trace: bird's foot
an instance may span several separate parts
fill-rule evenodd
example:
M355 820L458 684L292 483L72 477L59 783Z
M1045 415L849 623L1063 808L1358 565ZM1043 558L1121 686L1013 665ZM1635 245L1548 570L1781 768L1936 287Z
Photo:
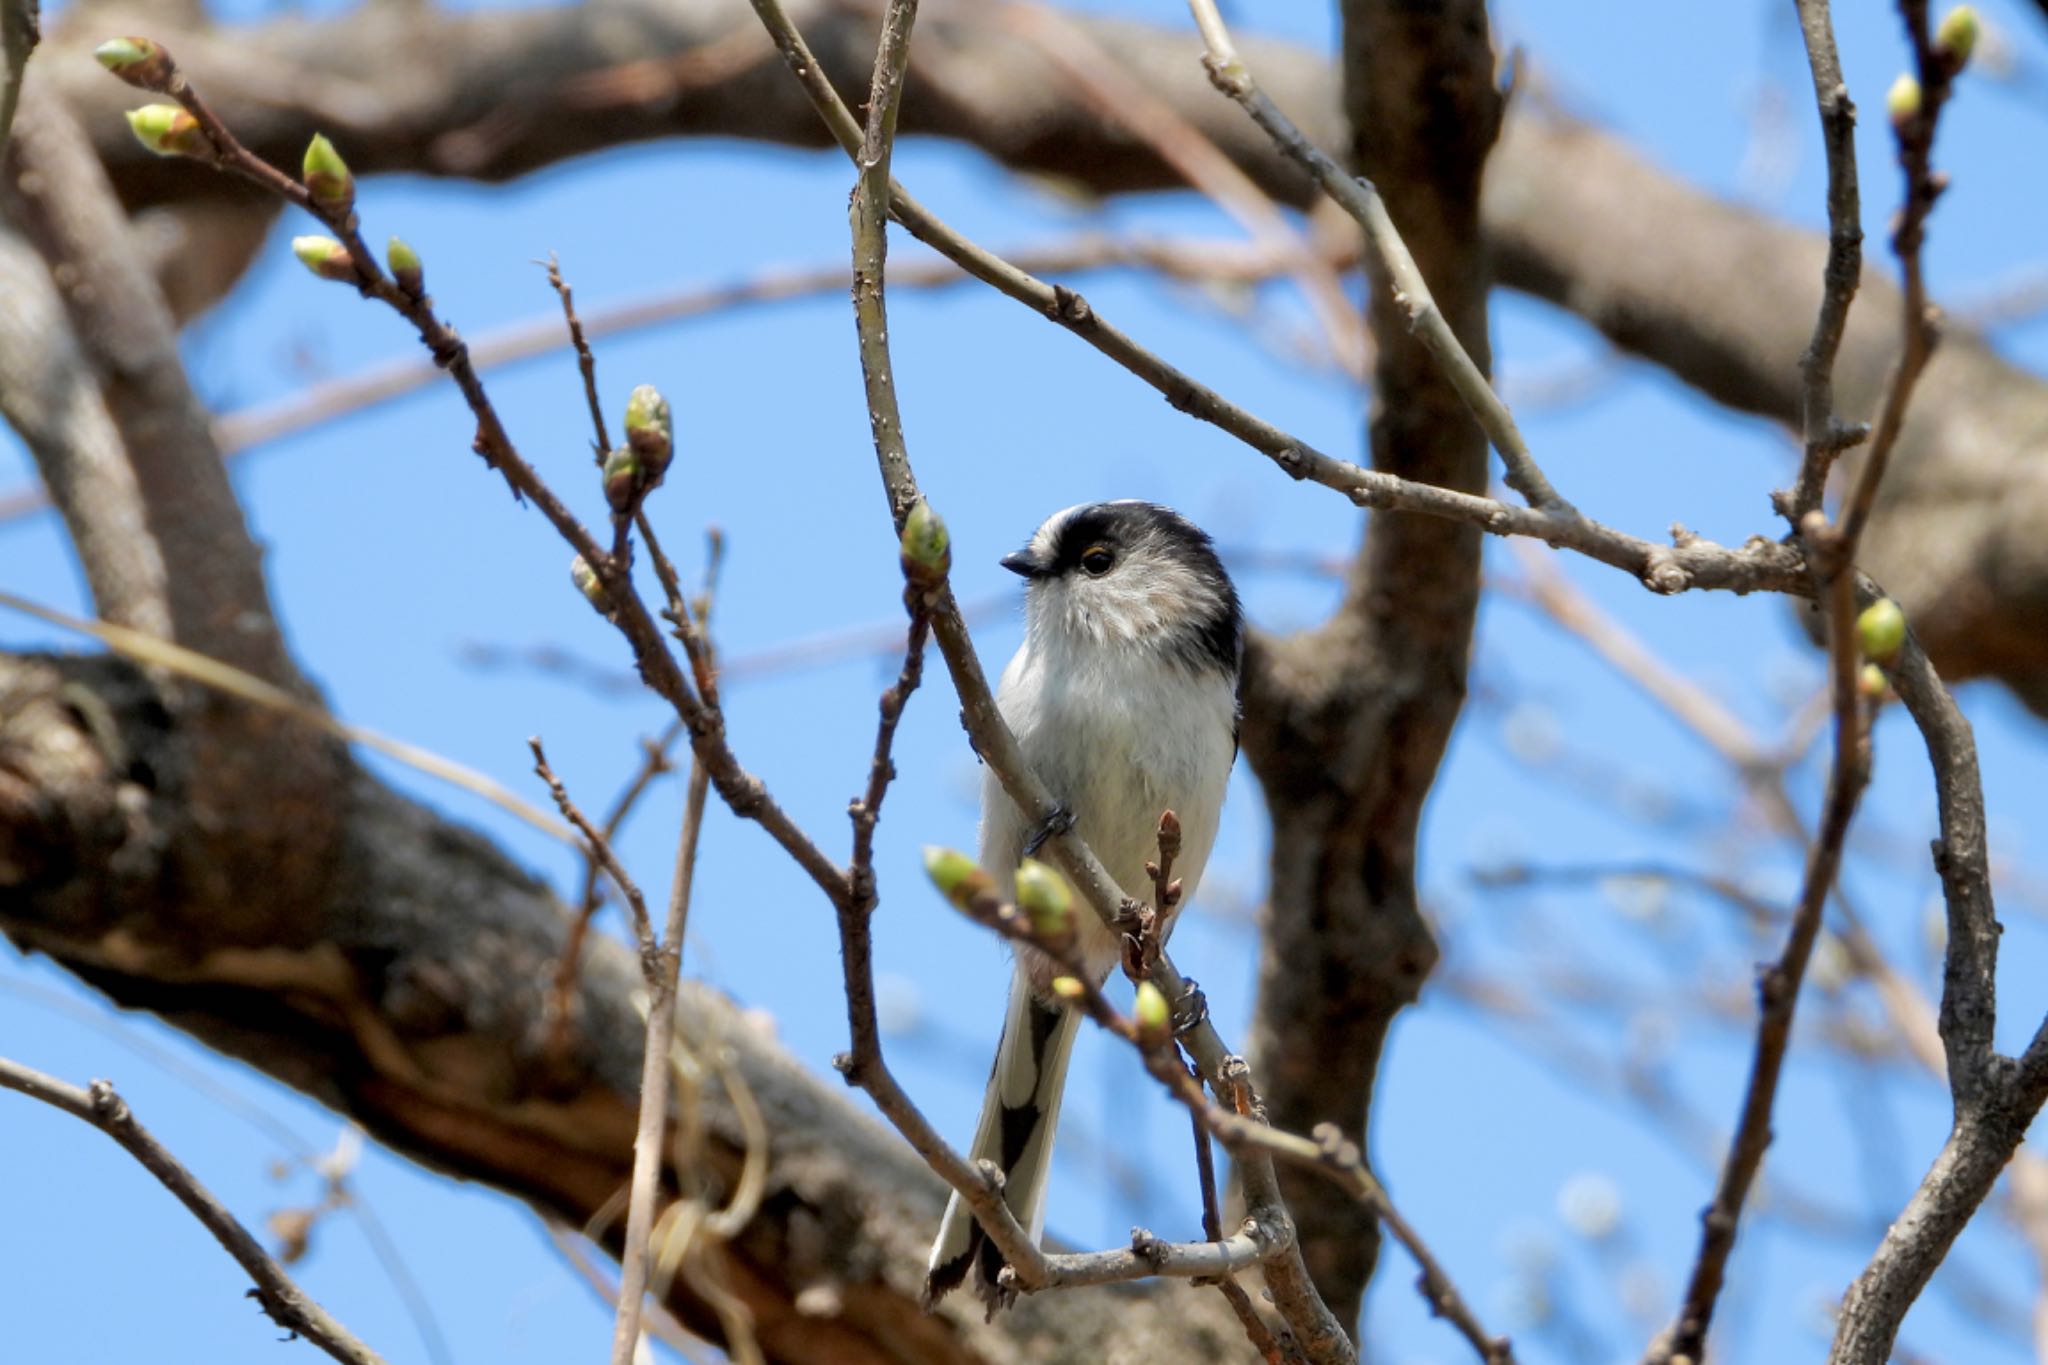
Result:
M1023 847L1023 857L1034 857L1047 841L1056 836L1070 832L1075 827L1076 817L1070 808L1060 805L1031 832Z

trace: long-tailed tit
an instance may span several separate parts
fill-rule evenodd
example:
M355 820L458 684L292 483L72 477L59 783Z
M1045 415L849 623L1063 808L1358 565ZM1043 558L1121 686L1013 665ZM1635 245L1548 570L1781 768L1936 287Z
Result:
M1052 515L1003 565L1026 578L1026 639L1002 675L996 700L1025 757L1124 893L1150 900L1147 860L1156 857L1159 816L1170 808L1179 818L1183 840L1175 865L1184 904L1196 889L1212 846L1236 749L1242 621L1238 597L1206 534L1170 509L1135 500L1076 506ZM1036 1238L1042 1230L1049 1161L1068 1059L1081 1014L1058 1003L1049 991L1054 966L1043 954L1025 948L1016 962L1001 1039L969 1159L993 1161L1005 1176L1005 1202ZM956 1193L948 1205L927 1266L926 1301L934 1301L973 1274L992 1304L1003 1259ZM991 772L984 781L980 861L1009 898L1019 863L1049 831L1031 826ZM1120 937L1082 906L1078 950L1099 982L1120 959Z

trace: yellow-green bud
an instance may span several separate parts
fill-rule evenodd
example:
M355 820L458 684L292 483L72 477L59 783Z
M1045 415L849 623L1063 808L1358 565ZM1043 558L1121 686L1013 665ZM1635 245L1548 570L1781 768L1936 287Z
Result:
M1889 681L1881 667L1875 663L1865 663L1859 672L1857 680L1857 690L1860 695L1870 700L1881 701L1886 698L1890 690Z
M1903 126L1918 117L1922 108L1922 91L1918 81L1911 73L1902 73L1889 88L1886 97L1886 109L1895 127Z
M644 490L644 469L631 447L619 447L610 452L603 465L603 487L608 504L614 513L622 516L630 513Z
M1978 40L1980 29L1978 17L1971 6L1961 5L1949 11L1940 22L1934 37L1934 45L1937 51L1948 63L1953 71L1960 71L1967 63Z
M394 234L389 239L387 250L387 265L395 281L402 290L416 299L424 295L423 267L419 257L412 247Z
M1881 663L1889 662L1904 645L1907 634L1906 618L1898 604L1890 598L1882 598L1864 610L1857 619L1857 631L1863 654L1868 658Z
M1050 989L1053 995L1063 1001L1071 1003L1080 1001L1087 994L1083 983L1075 977L1064 975L1054 978L1050 983Z
M1074 931L1073 895L1067 883L1054 869L1035 859L1026 858L1020 864L1016 878L1016 896L1018 907L1025 912L1036 936L1050 944L1062 944Z
M211 153L211 145L197 121L190 113L178 105L157 103L128 111L126 116L134 136L148 149L159 155L203 158Z
M130 36L111 39L95 48L94 56L104 68L128 84L147 90L162 91L168 82L172 69L172 63L168 53L158 44L146 37Z
M302 179L315 202L323 207L345 214L353 207L355 196L355 185L351 171L331 142L324 134L315 133L308 145L302 161Z
M1141 1037L1149 1041L1161 1041L1168 1035L1170 1024L1170 1011L1165 996L1153 982L1144 979L1137 986L1134 1007L1134 1018Z
M292 244L293 253L308 269L321 278L341 282L350 282L356 279L352 256L342 243L331 237L316 235L294 237Z
M925 499L920 498L912 507L906 517L900 541L901 565L906 577L919 584L936 585L950 569L950 537L944 522Z
M669 404L654 386L643 384L635 388L629 396L624 422L627 443L639 457L650 476L650 486L660 482L672 457L672 418Z
M581 554L573 557L570 567L572 581L589 602L601 611L609 611L610 606L607 594L596 572Z
M934 885L956 908L967 912L977 898L994 890L994 880L971 857L959 851L938 846L927 846L924 851L924 860L927 873Z

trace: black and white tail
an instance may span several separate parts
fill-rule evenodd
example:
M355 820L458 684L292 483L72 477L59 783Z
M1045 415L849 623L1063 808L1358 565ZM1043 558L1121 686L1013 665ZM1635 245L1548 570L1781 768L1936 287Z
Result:
M1065 1074L1081 1014L1073 1008L1048 1007L1037 998L1021 965L1013 976L1001 1040L968 1160L991 1160L1005 1175L1005 1202L1035 1240L1042 1231L1050 1156L1059 1115ZM992 1309L1001 1301L996 1278L1005 1262L956 1191L949 1201L929 1259L924 1295L927 1308L973 1275L977 1292Z

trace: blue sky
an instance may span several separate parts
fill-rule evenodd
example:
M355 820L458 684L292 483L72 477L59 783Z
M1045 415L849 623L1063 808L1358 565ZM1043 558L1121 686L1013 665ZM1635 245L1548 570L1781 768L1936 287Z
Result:
M1798 867L1782 848L1712 833L1737 815L1719 761L1567 636L1509 599L1483 611L1473 697L1424 823L1424 886L1447 943L1446 976L1397 1027L1380 1086L1374 1136L1381 1175L1490 1323L1517 1333L1525 1362L1632 1360L1681 1287L1711 1172L1528 1029L1476 1009L1447 983L1481 976L1543 990L1567 967L1622 982L1627 1005L1560 1016L1603 1067L1643 1057L1719 1132L1738 1101L1748 1034L1659 998L1674 960L1740 997L1752 961L1776 952L1682 895L1657 914L1613 887L1506 893L1475 889L1471 870L1499 862L1677 861L1789 895ZM233 468L296 651L341 716L468 762L538 802L524 739L539 732L571 790L601 805L665 721L658 702L525 669L478 669L468 648L550 645L619 669L624 648L568 586L565 549L469 455L467 414L440 386L240 457ZM1103 496L1174 503L1234 550L1348 551L1358 532L1352 509L1179 414L1072 338L994 294L968 287L892 298L892 332L912 460L952 529L963 598L1010 597L977 635L991 668L1016 647L1015 583L995 565L1051 509ZM856 623L891 621L898 589L843 296L835 292L608 341L598 356L607 404L652 381L675 403L679 461L653 510L673 548L716 521L729 544L717 635L730 660ZM442 310L470 335L553 307L537 258L555 252L586 309L660 288L845 260L848 166L838 155L697 141L623 149L492 189L392 178L363 186L368 233L400 232L419 249ZM279 1353L233 1265L124 1155L62 1116L17 1099L0 1106L0 1305L21 1360L273 1360ZM1520 4L1499 7L1501 29L1580 107L1692 180L1807 224L1820 221L1820 168L1790 5ZM880 831L877 954L900 1076L945 1131L966 1138L995 1032L1004 950L941 907L917 870L922 843L972 845L977 775L936 669L899 738L900 782ZM43 962L0 956L0 1035L10 1056L70 1078L113 1077L144 1119L249 1221L313 1195L308 1175L272 1175L287 1148L239 1108L253 1105L315 1152L334 1146L335 1117L143 1018L115 1017ZM1709 407L1657 371L1624 363L1590 402L1520 414L1554 482L1591 514L1653 537L1675 516L1718 540L1774 529L1766 495L1787 476L1789 444L1776 428ZM544 1361L604 1350L608 1317L520 1206L369 1149L356 1184L422 1285L457 1361ZM818 1068L845 1043L830 911L758 832L715 810L708 825L689 968L774 1017L789 1049ZM1783 1089L1769 1173L1813 1200L1862 1212L1896 1209L1942 1138L1946 1104L1933 1087L1823 1062L1805 1038ZM238 295L187 337L199 390L228 412L406 352L402 325L293 263L282 228ZM1929 264L1938 294L1971 297L2041 260L2048 193L2036 172L2048 111L2041 85L1969 80L1939 148L1956 181L1935 222ZM1074 1241L1111 1245L1138 1221L1167 1236L1193 1232L1183 1123L1159 1103L1108 1118L1138 1087L1132 1059L1090 1037L1077 1058L1049 1226ZM806 826L837 848L892 660L852 659L735 684L728 705L734 746ZM1700 595L1662 602L1615 572L1560 557L1571 581L1765 734L1778 734L1819 673L1781 603ZM1252 342L1238 322L1147 279L1109 276L1085 285L1099 311L1245 405L1335 453L1359 448L1363 395ZM954 225L999 248L1097 227L1221 235L1229 224L1189 194L1089 207L1054 199L958 147L906 142L897 175ZM1921 852L1934 825L1924 757L1905 717L1887 714L1849 889L1903 965L1931 988L1922 927L1936 887ZM1827 1304L1866 1259L1875 1231L1828 1237L1762 1221L1746 1228L1729 1292L1728 1359L1814 1358ZM1202 898L1173 945L1230 1039L1243 1037L1256 943L1241 921L1260 890L1266 837L1256 791L1240 771ZM2021 1361L2027 1354L1966 1291L2026 1308L2037 1288L2022 1242L1988 1217L1908 1322L1905 1342L1939 1360ZM2048 786L2045 734L2000 692L1965 689L1985 765L1995 859L2018 880L2045 874L2030 796ZM599 506L574 364L558 354L490 378L515 439L591 516ZM394 1362L427 1356L359 1226L326 1222L302 1274L309 1289ZM1502 293L1494 333L1505 384L1601 356L1602 344L1568 316ZM1377 1359L1409 1365L1466 1359L1390 1251L1367 1311ZM67 610L85 608L77 570L53 518L0 524L0 584ZM2002 1041L2022 1039L2048 1007L2041 903L2006 895ZM577 858L486 805L366 754L389 779L490 834L562 889L575 886ZM1838 22L1851 91L1872 112L1904 56L1888 6L1844 6ZM1271 630L1320 620L1333 590L1312 576L1241 570L1252 617ZM645 883L662 886L681 798L674 783L649 798L621 845ZM1872 250L1897 196L1884 120L1869 113L1859 136ZM1981 10L2025 71L2048 59L2032 7L1988 2ZM1327 47L1333 20L1323 5L1261 5L1265 30ZM1138 1203L1114 1191L1096 1140L1109 1131L1153 1176ZM1647 822L1567 779L1575 766L1675 818ZM2019 363L2048 369L2048 325L2032 322L1997 338ZM76 646L30 621L6 620L5 647ZM1184 26L1168 0L1087 5ZM1611 1198L1619 1230L1600 1240L1573 1230ZM0 443L0 489L34 477L12 445ZM1759 144L1759 110L1777 108L1785 132ZM1819 802L1812 763L1794 781L1808 812ZM1289 321L1303 313L1279 286L1269 301Z

